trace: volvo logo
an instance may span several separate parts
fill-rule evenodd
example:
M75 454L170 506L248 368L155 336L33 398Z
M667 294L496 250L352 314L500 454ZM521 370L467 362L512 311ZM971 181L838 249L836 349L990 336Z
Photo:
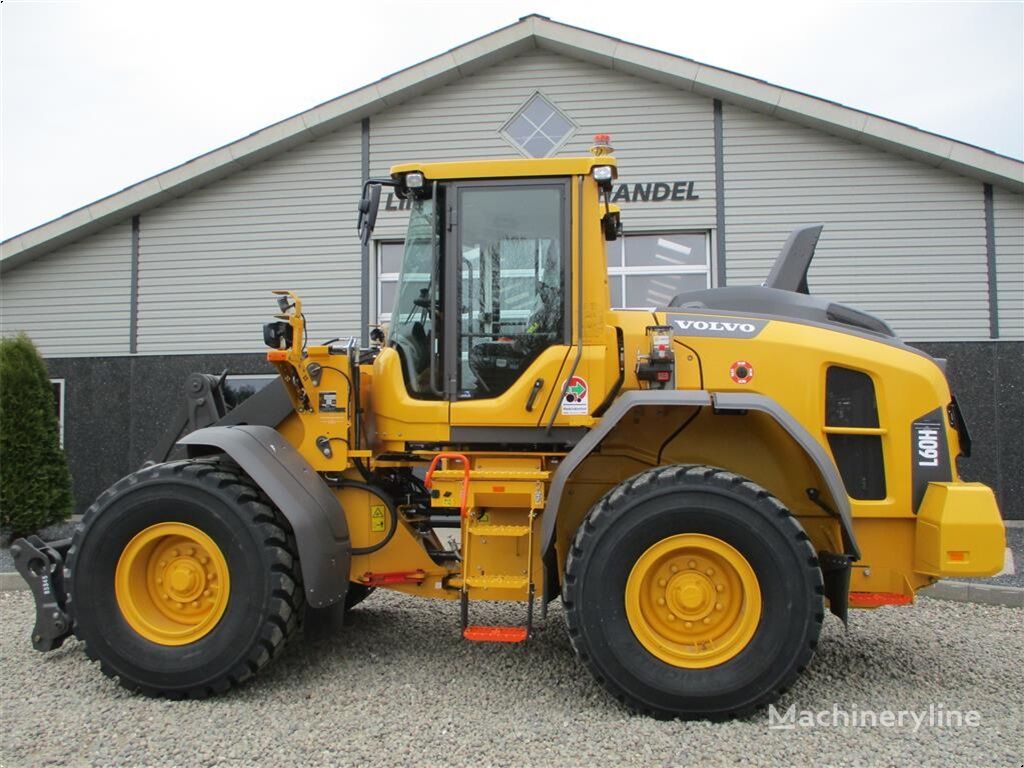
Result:
M675 318L674 322L683 335L699 336L751 338L755 336L762 330L766 323L765 321L752 320L700 318Z

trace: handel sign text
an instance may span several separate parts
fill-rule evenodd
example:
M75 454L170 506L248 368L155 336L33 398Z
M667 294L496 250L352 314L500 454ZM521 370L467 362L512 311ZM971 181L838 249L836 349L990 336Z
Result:
M700 196L696 193L694 181L679 180L675 181L653 181L629 183L620 183L613 185L610 203L638 203L647 202L651 203L682 202L699 200ZM381 212L396 211L408 211L411 201L397 198L393 192L387 192L381 208Z

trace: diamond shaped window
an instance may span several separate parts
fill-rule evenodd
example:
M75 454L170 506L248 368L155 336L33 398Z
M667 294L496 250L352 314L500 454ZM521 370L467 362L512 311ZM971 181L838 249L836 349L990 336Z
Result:
M502 135L526 156L536 158L548 157L560 148L576 129L576 125L550 102L538 92L533 95L512 117L502 129Z

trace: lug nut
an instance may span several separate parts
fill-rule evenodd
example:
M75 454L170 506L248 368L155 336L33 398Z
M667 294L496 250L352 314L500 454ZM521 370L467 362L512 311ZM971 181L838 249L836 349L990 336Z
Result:
M658 584L659 587L664 587L667 585L667 581L664 579L659 579Z
M710 568L708 568L705 572L708 577L712 577L714 574L714 569Z
M658 598L657 603L659 605L665 605L666 602L664 598L662 597L663 598Z
M688 563L688 567L691 569L695 569L697 564L696 565L696 561L692 560L691 559Z
M678 572L679 569L675 564L671 565L670 570L673 574Z

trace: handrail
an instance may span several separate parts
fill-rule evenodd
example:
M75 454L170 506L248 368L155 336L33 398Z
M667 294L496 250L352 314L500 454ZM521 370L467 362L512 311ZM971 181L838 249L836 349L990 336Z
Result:
M460 517L464 519L467 515L468 488L470 477L470 463L468 458L464 454L444 452L436 455L432 461L425 477L424 484L428 490L432 488L432 476L436 469L438 462L443 459L452 460L460 460L463 464L463 469L464 473L460 503Z

